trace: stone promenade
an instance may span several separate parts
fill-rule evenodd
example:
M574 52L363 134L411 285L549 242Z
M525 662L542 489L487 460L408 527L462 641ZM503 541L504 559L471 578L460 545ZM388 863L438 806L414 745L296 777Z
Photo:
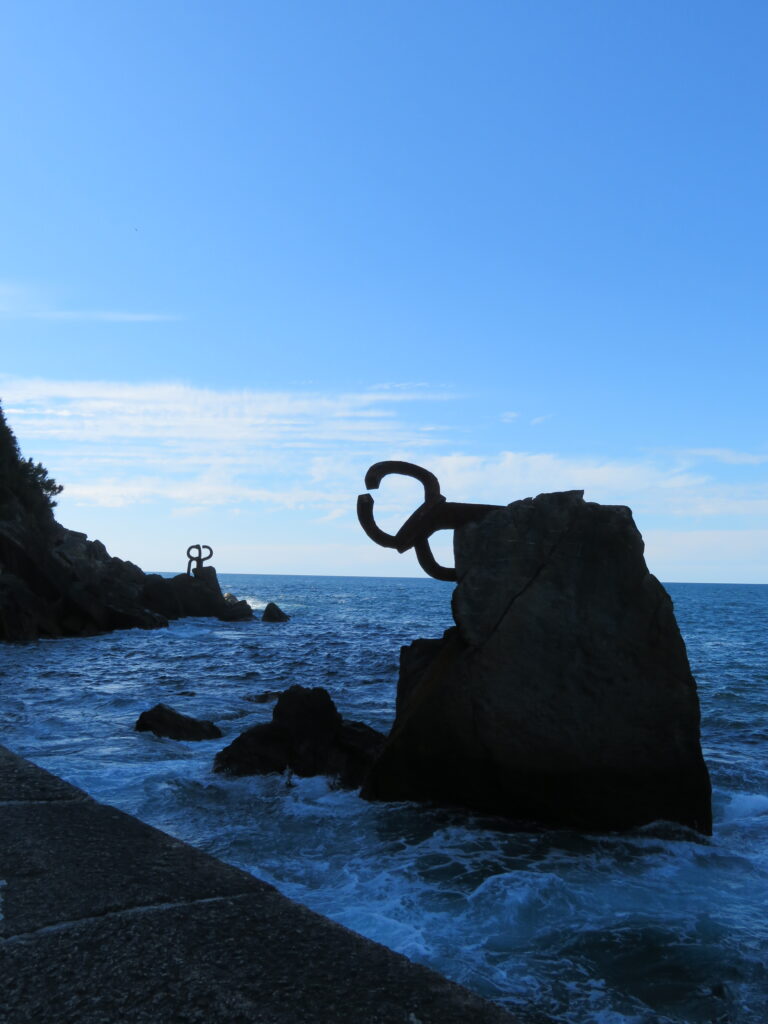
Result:
M427 969L304 908L248 874L220 862L114 808L97 803L81 791L0 746L0 1020L5 1024L108 1024L112 1022L228 1024L475 1024L522 1024L523 1017L514 1017Z

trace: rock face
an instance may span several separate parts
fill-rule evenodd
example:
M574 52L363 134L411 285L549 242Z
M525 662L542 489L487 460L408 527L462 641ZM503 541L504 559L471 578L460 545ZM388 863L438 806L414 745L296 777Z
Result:
M135 725L136 731L151 731L157 736L180 740L198 741L219 738L223 735L221 731L212 721L199 720L181 713L165 704L159 703L152 708L141 713Z
M642 539L627 508L584 503L583 492L574 491L521 500L455 532L457 585L453 598L454 627L440 640L419 640L402 649L396 720L383 751L367 777L362 795L368 799L425 800L460 805L522 821L593 830L625 829L659 819L678 822L707 834L711 833L711 786L700 748L698 697L670 597L644 564Z
M136 565L109 556L101 542L88 540L84 534L66 530L53 520L44 524L20 516L0 522L0 640L31 640L41 636L49 637L89 635L121 628L156 628L167 624L167 619L142 598L144 574Z
M280 695L274 709L272 721L252 727L216 755L214 766L215 771L238 775L279 773L289 769L301 776L326 775L336 777L343 788L354 788L360 785L384 741L384 735L362 723L344 721L324 688L307 688L295 684Z
M85 534L65 529L53 518L54 498L61 490L43 466L22 458L17 441L0 408L0 641L27 641L41 637L86 636L121 628L155 628L167 625L168 619L194 615L212 615L227 621L253 617L247 602L228 603L221 592L213 567L195 568L196 579L183 574L170 580L154 575L147 576L136 565L111 556L99 541L89 541Z
M226 621L236 621L253 617L253 611L245 601L228 602L221 592L214 568L205 566L202 570L193 570L194 575L180 574L169 579L153 574L147 575L144 579L141 598L148 607L170 619L191 616L205 617L210 616ZM196 574L202 572L207 574L202 578Z
M220 593L218 597L205 583L183 574L170 579L144 572L135 564L110 556L102 542L88 540L87 535L65 529L53 520L43 525L21 516L10 521L0 520L0 640L21 641L42 637L87 636L122 628L150 629L167 626L168 620L188 616L214 616L228 622L251 617L253 613L247 602L228 604Z

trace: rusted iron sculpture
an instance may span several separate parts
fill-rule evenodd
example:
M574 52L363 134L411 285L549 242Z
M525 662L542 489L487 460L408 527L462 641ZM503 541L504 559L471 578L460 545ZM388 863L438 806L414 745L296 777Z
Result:
M196 545L191 545L187 550L188 565L187 568L187 576L193 576L192 563L195 563L195 570L202 570L204 562L210 560L213 554L211 546L198 544ZM208 554L203 556L203 549L207 550Z
M365 485L368 490L377 489L387 475L403 475L418 480L424 486L424 501L406 521L394 536L377 527L373 514L374 498L368 493L359 495L357 501L357 513L360 524L371 539L383 547L393 548L402 553L413 547L421 568L433 578L446 581L456 581L456 570L439 565L430 550L429 539L435 532L444 529L453 529L481 519L489 512L504 506L450 502L441 494L438 479L434 474L420 466L406 462L393 460L375 463L368 470L365 477Z

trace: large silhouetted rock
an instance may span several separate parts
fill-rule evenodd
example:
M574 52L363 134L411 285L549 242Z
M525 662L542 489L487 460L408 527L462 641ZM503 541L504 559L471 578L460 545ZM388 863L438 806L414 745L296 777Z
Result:
M271 722L257 725L243 733L215 756L215 771L238 775L279 773L289 769L299 776L327 775L337 778L342 787L353 788L360 785L384 741L382 734L362 723L344 721L326 690L320 687L310 689L295 684L278 697Z
M708 834L711 830L710 782L700 749L698 697L670 597L644 564L642 539L627 508L584 503L582 491L571 491L518 501L456 531L455 544L458 584L452 601L456 626L439 641L421 639L402 649L396 720L382 754L369 773L362 795L370 799L428 800L465 806L523 821L599 830L623 829L659 819L673 820Z

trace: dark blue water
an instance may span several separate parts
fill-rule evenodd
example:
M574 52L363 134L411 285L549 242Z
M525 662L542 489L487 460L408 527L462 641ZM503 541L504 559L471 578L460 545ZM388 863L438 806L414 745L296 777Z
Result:
M714 783L715 833L710 841L668 826L651 826L629 835L586 836L564 831L532 835L509 833L488 819L405 804L369 805L319 779L289 781L281 777L227 779L211 773L213 754L242 730L271 716L271 706L252 702L253 695L297 683L327 687L343 714L386 730L393 716L399 646L418 636L438 636L450 623L450 585L431 580L222 575L222 584L259 608L272 599L293 616L286 625L185 620L159 632L126 631L99 637L0 647L0 710L4 727L2 742L90 792L271 882L292 897L507 1006L534 1005L569 1024L650 1024L654 1022L765 1024L768 1011L768 586L669 585L702 700L702 741ZM226 738L212 744L177 743L133 731L137 714L158 701L220 724Z

